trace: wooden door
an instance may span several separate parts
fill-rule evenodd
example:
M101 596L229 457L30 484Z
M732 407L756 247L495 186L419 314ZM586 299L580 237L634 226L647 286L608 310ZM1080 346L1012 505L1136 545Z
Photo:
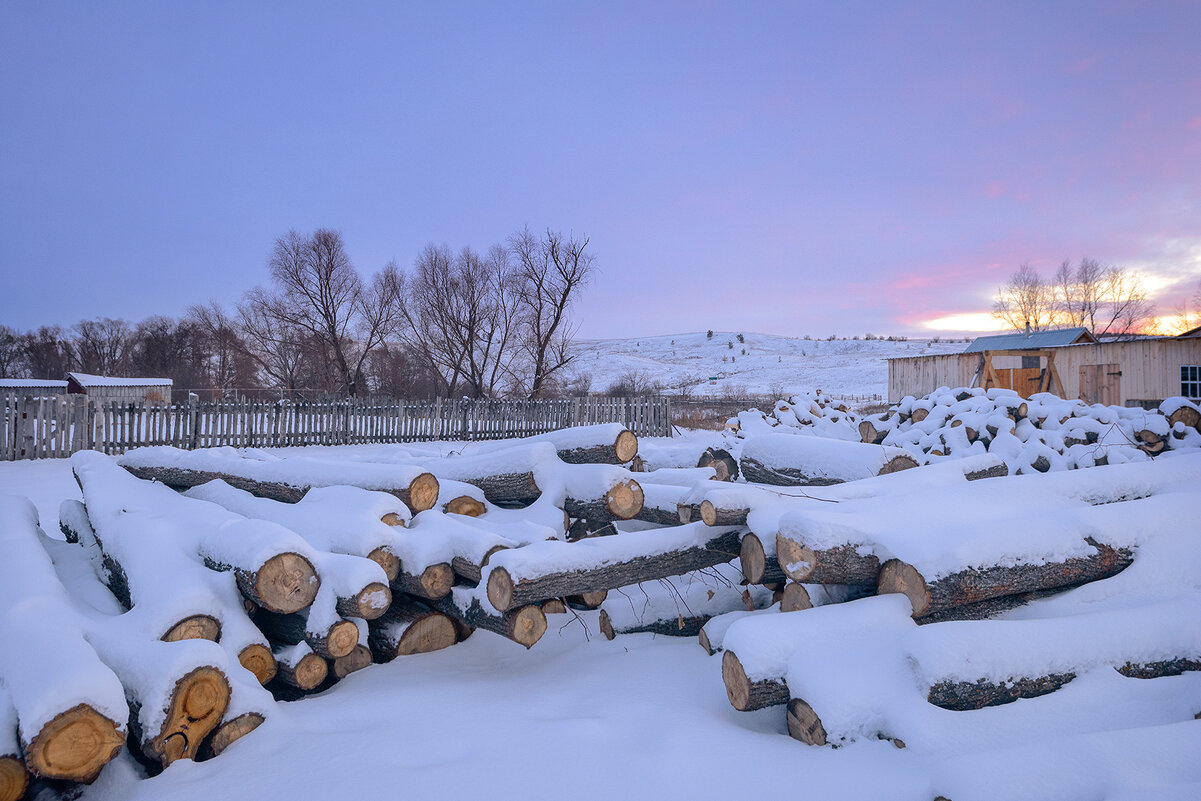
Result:
M1098 403L1106 405L1120 405L1121 399L1120 385L1121 373L1120 366L1116 364L1104 364L1102 365L1081 365L1079 369L1079 397L1087 403Z

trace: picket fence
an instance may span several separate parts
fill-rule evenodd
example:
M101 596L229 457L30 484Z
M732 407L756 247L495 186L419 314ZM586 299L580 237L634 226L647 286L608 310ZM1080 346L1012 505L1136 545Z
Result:
M166 445L189 449L219 446L250 447L400 443L445 440L492 440L535 435L567 427L618 422L640 436L671 436L671 400L661 397L613 398L601 397L543 400L499 400L441 399L414 401L369 398L316 402L242 400L176 404L118 401L96 402L83 395L32 397L2 395L3 427L0 431L0 460L66 457L77 451L91 449L114 455L141 446Z

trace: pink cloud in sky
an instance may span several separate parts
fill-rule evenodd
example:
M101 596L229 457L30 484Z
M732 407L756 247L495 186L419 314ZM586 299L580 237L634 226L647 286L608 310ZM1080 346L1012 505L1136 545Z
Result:
M1093 68L1100 61L1100 56L1094 55L1079 59L1065 66L1064 71L1066 74L1075 75L1082 74Z
M1004 185L999 181L989 181L984 188L984 193L988 198L993 199L999 198L1004 192Z
M1191 120L1186 124L1186 128L1190 130L1201 130L1201 116L1197 116Z

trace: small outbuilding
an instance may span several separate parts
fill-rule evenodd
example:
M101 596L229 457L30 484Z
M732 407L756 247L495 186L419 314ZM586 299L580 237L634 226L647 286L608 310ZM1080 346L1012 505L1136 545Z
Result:
M115 401L137 401L170 402L173 382L170 378L121 378L70 372L67 376L67 393L72 394L84 394L98 402Z
M14 395L24 397L41 397L66 394L67 390L67 381L44 379L23 378L19 379L0 379L0 395Z

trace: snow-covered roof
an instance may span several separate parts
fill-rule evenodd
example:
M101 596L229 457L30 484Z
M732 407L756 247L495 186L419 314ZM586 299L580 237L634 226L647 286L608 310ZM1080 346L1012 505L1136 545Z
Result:
M25 387L48 387L65 388L68 382L64 380L36 379L30 378L27 379L21 378L15 379L0 379L0 388Z
M1183 332L1177 335L1177 338L1201 338L1201 326L1199 326Z
M1010 334L984 336L976 338L963 352L968 353L976 353L984 351L1034 349L1063 346L1081 343L1095 343L1096 339L1083 327L1076 327L1034 332L1017 332Z
M124 378L94 375L75 372L69 372L67 376L83 387L108 387L153 386L172 385L173 381L169 378Z

